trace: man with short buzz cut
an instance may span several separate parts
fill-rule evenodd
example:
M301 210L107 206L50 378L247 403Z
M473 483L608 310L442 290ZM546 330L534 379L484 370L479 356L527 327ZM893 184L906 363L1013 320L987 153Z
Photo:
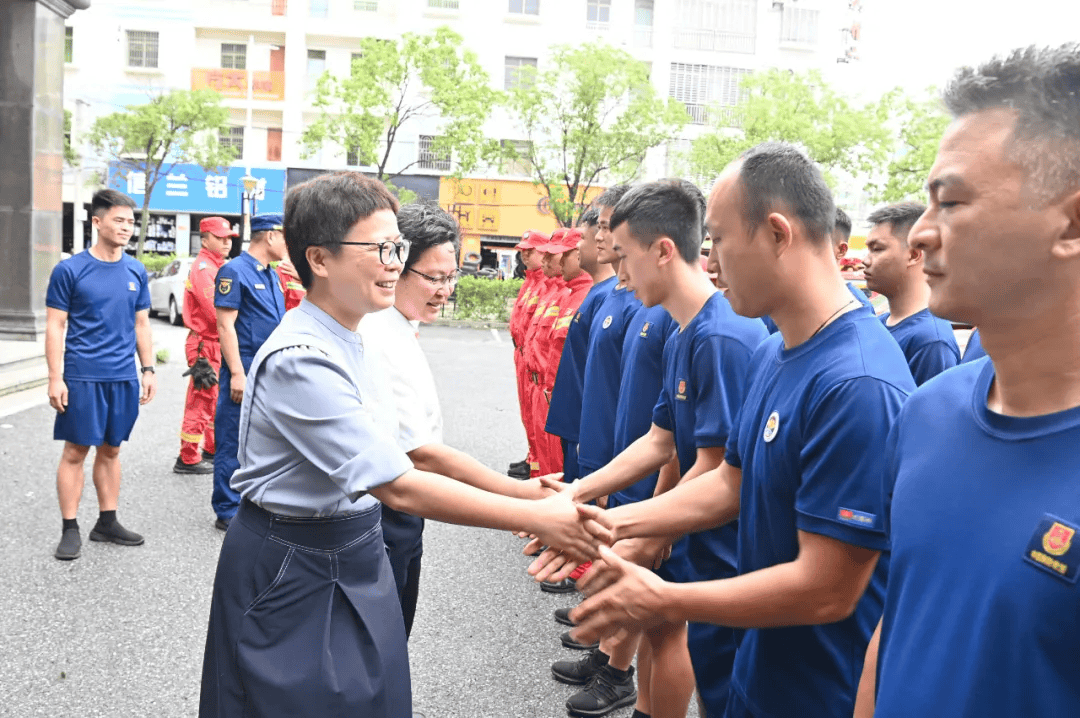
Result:
M1080 703L1080 512L1076 452L1080 442L1080 282L1080 44L1073 42L1054 48L1028 47L957 72L942 93L951 118L928 176L929 205L908 234L908 243L923 253L931 312L977 326L987 358L953 368L919 389L905 405L890 436L883 482L892 555L883 617L867 655L856 714L858 718L1076 716Z
M92 222L99 240L90 248L58 263L51 273L46 298L47 309L45 351L49 374L48 395L50 404L56 411L53 439L65 441L57 473L57 491L63 523L62 535L54 555L59 560L79 559L82 542L76 517L85 479L83 466L90 447L96 446L92 477L98 495L99 519L89 535L91 540L128 546L143 545L144 537L123 527L116 517L121 479L120 444L129 438L141 405L152 400L156 392L153 348L149 318L148 276L142 263L124 254L134 227L134 201L117 191L106 189L94 194L91 203ZM136 372L135 354L142 368Z
M218 392L216 380L221 364L221 354L214 303L214 288L217 272L225 262L237 233L224 217L207 217L200 221L201 248L190 270L185 286L183 309L184 325L190 330L185 345L185 356L191 377L187 391L181 428L181 450L173 468L175 474L212 474L215 450L214 421ZM207 382L207 366L212 374L213 382ZM201 442L203 447L201 456L199 449Z
M916 384L920 385L960 362L960 352L950 323L933 315L928 308L930 289L923 271L924 252L908 243L908 233L927 207L922 203L906 202L880 208L869 215L868 220L873 226L868 235L865 275L868 287L886 297L889 302L889 312L880 317L903 351Z
M878 319L861 307L842 280L831 243L836 209L821 170L798 149L783 143L765 143L750 150L726 168L712 190L707 211L707 229L716 246L727 298L735 312L745 317L772 316L781 330L758 346L751 359L746 397L734 417L720 466L655 498L604 512L590 506L578 506L604 543L635 537L674 536L717 527L738 519L737 577L673 584L601 547L601 560L582 581L582 590L594 594L573 612L578 640L683 619L739 629L726 708L707 707L708 715L846 718L852 714L859 674L858 647L867 644L880 611L886 570L877 560L887 548L881 487L886 440L891 423L914 385L902 353Z
M286 258L288 252L283 231L282 213L263 213L251 218L252 237L248 249L222 267L217 273L214 300L222 356L215 424L216 449L214 460L214 478L212 505L216 515L215 528L226 530L239 505L239 494L230 487L230 479L239 466L238 457L240 411L251 361L270 333L277 327L286 311L284 293L279 276L270 263Z

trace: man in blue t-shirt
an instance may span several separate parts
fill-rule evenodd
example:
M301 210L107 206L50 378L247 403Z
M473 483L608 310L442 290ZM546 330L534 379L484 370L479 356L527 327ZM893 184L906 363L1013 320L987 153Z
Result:
M62 537L54 555L60 561L79 558L82 544L76 517L84 483L83 464L91 446L96 447L92 476L98 496L100 515L89 539L130 546L143 544L143 537L123 527L116 518L121 475L118 447L129 438L141 405L150 401L157 392L149 314L150 301L147 274L142 264L124 253L134 227L134 201L117 191L105 189L95 193L91 201L93 226L97 229L98 241L91 248L55 265L47 289L46 357L49 375L48 393L51 406L57 411L53 439L65 441L57 475L57 490L63 522ZM136 371L135 354L141 367Z
M887 496L891 565L878 642L868 649L856 716L867 717L949 716L953 718L1076 716L1080 707L1080 498L1075 450L1080 443L1080 313L1062 308L1080 306L1080 163L1080 45L1071 43L1058 48L1029 47L958 72L942 94L953 121L944 134L928 178L929 207L910 232L909 244L924 252L932 312L977 326L990 356L948 371L919 389L903 409L890 438L882 492Z
M278 325L285 312L284 292L277 273L270 263L287 258L287 250L283 230L282 213L257 214L251 221L252 240L247 250L221 267L216 276L214 301L222 356L215 421L216 452L214 458L214 476L212 503L216 516L215 527L225 531L239 506L239 494L230 487L231 476L239 467L237 456L241 404L246 384L246 374L255 355L270 334Z
M857 657L880 613L885 571L877 559L886 548L880 480L890 424L914 385L902 353L879 321L863 309L842 281L829 238L836 217L832 197L819 169L794 146L766 142L750 150L725 170L712 190L706 219L733 310L746 317L772 316L781 330L759 346L748 363L751 369L746 397L732 424L721 466L654 499L604 512L592 507L578 507L603 540L678 535L717 527L738 519L737 577L681 584L667 583L602 547L600 561L583 581L583 590L595 594L573 612L578 640L667 620L686 620L735 628L737 646L726 706L706 705L707 716L851 716L861 667Z
M917 385L921 385L943 371L960 363L960 352L950 323L932 314L928 308L930 289L923 271L924 252L908 243L908 233L927 207L918 202L905 202L880 208L869 214L868 221L872 226L868 235L865 277L869 288L884 295L889 303L889 312L880 317L903 351Z
M974 328L969 336L968 341L964 349L960 363L963 364L972 362L984 357L988 356L982 346L978 328Z

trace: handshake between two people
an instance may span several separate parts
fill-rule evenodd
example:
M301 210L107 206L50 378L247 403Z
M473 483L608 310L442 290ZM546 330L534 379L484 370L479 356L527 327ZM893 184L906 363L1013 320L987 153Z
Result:
M551 526L557 531L532 536L522 552L529 556L544 549L527 570L536 581L558 582L568 577L588 559L592 564L575 584L588 598L569 614L576 625L572 632L576 640L586 644L627 631L637 631L657 625L669 619L664 615L663 580L651 571L670 558L672 544L678 537L623 537L617 519L611 511L579 501L575 483L565 483L556 474L536 479L547 495L546 501L570 501L577 514L575 526ZM584 551L580 548L583 540L589 547Z

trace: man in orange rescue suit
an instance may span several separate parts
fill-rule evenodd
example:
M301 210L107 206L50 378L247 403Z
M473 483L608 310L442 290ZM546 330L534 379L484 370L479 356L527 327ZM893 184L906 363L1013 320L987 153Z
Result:
M528 436L529 377L525 367L524 354L525 334L531 321L540 292L547 280L540 267L541 255L535 248L549 241L549 236L532 230L526 232L521 241L515 248L520 251L522 261L526 267L526 276L511 314L509 329L515 349L514 358L519 400L522 422ZM525 460L510 464L508 475L517 478L529 478L532 446L530 436L529 453Z
M201 248L191 268L186 282L183 303L183 321L190 331L185 344L185 352L191 378L188 385L180 434L181 442L180 453L173 468L176 474L213 474L212 460L215 452L214 418L218 392L217 379L221 362L221 356L214 303L215 275L226 260L232 245L232 238L238 236L228 221L221 217L208 217L200 221ZM200 456L200 441L203 448ZM208 366L213 372L206 372Z

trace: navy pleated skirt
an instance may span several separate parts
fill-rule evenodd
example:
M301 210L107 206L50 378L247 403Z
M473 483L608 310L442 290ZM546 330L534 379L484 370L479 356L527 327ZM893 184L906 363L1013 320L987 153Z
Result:
M214 584L202 678L200 718L281 718L349 716L360 718L411 718L411 688L405 632L396 587L383 542L378 504L361 513L320 519L299 519L269 513L244 499L224 539Z

